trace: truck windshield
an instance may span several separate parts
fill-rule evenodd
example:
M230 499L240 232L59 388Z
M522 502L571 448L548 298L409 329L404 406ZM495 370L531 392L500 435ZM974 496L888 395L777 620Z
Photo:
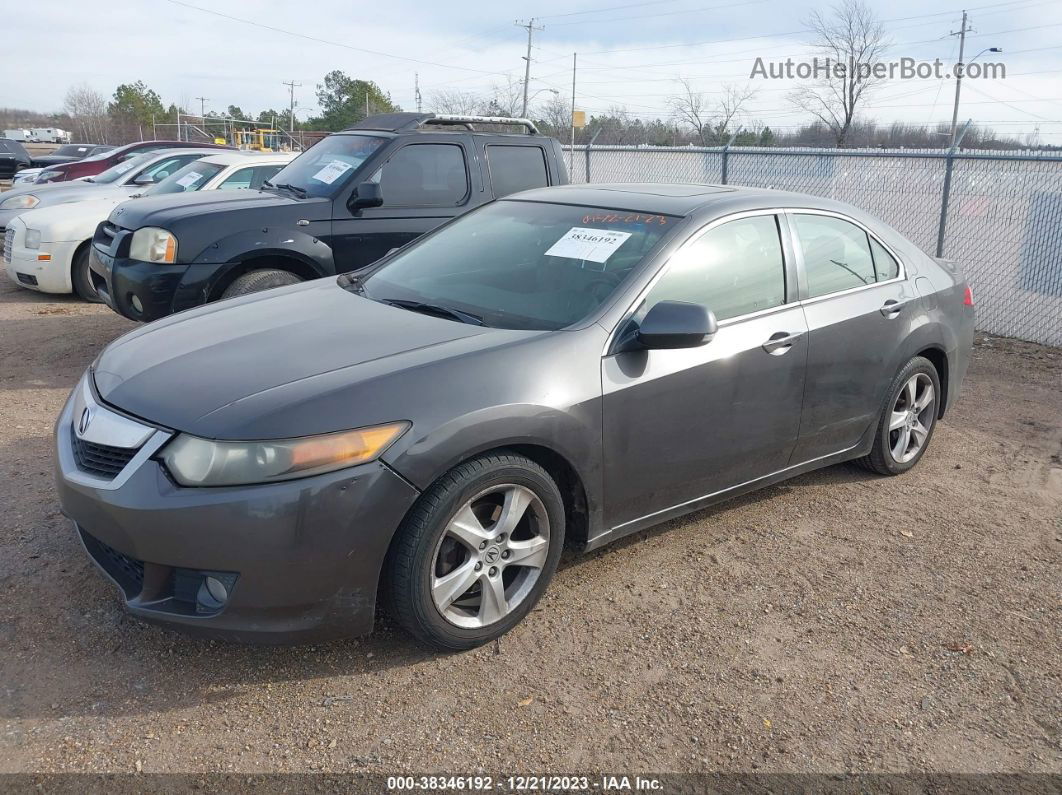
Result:
M454 316L470 316L483 325L499 328L557 330L581 321L605 302L632 274L660 241L674 233L680 219L672 216L547 203L500 200L468 214L399 253L362 279L346 277L348 289L380 302Z
M291 186L299 193L311 196L333 196L348 183L364 162L389 139L380 137L354 134L340 134L326 137L295 159L270 180L270 184L282 190L285 185Z

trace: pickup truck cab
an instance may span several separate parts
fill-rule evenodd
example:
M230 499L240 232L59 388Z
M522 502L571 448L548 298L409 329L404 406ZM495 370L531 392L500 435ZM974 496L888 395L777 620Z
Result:
M420 113L396 113L370 117L345 131L328 136L298 157L259 190L149 197L119 207L95 231L90 262L94 288L112 309L133 320L148 321L215 300L364 268L392 251L465 212L499 197L530 188L568 183L559 142L540 135L529 120L491 117L443 116ZM526 133L484 132L476 127L518 124Z

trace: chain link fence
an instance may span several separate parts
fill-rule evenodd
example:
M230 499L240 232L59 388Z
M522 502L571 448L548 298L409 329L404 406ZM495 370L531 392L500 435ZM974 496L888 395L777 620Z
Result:
M930 254L958 261L975 291L980 331L1062 347L1062 156L928 150L866 150L594 146L566 147L572 183L642 182L721 183L796 191L848 202L886 221Z

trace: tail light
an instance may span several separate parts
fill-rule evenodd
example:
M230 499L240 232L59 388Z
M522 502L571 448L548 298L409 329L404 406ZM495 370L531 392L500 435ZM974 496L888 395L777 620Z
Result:
M974 307L974 300L972 291L971 287L967 285L964 289L963 305L969 307Z

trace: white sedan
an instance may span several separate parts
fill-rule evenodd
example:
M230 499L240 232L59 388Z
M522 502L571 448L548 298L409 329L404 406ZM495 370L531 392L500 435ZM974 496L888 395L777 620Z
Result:
M3 243L3 262L9 277L20 286L48 293L74 293L91 303L100 301L89 278L88 256L91 240L98 224L107 218L116 205L130 198L127 193L116 194L107 191L97 197L90 191L81 200L23 211L8 222ZM205 190L257 189L294 158L296 154L231 152L206 156L189 163L156 184L142 191L142 196Z

